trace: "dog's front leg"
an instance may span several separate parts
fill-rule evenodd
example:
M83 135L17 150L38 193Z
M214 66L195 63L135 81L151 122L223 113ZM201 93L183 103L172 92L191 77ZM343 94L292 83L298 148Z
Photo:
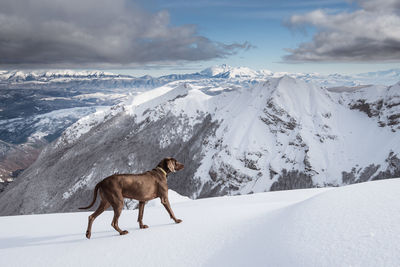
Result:
M164 206L169 214L171 218L172 219L177 223L183 222L182 221L181 219L177 219L174 214L171 208L169 201L167 197L162 197L161 200L161 202Z
M143 224L142 220L143 218L144 209L145 203L144 201L140 201L139 203L139 207L138 220L140 228L143 229L148 228L148 226Z

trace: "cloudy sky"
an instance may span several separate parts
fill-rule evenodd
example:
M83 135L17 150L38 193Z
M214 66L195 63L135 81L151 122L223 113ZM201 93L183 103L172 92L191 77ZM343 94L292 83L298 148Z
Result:
M268 69L274 71L339 73L351 73L381 70L400 67L400 0L273 0L269 1L255 0L198 0L194 1L180 0L68 0L1 0L0 5L0 69L37 69L58 68L81 69L102 69L137 75L146 74L159 75L171 73L194 72L212 65L225 63L234 66L246 66L256 69Z

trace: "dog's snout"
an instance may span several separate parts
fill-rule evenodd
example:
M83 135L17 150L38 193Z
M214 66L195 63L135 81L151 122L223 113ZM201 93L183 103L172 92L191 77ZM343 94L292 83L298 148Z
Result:
M184 164L177 162L176 166L177 164L177 170L180 170L184 168Z

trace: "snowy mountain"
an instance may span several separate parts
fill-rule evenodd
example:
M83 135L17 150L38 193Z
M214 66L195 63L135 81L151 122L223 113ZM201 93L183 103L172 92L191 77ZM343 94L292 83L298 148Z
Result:
M113 106L124 100L130 95L165 84L179 77L154 78L149 76L137 78L131 76L115 74L97 71L82 71L57 70L53 71L35 71L31 72L21 71L0 71L0 140L1 144L0 169L0 192L7 183L1 182L13 179L15 174L28 167L36 160L37 156L43 147L59 137L66 128L79 119L100 109L105 106Z
M213 74L222 76L218 71L208 75L206 70L199 73L187 74L174 74L156 78L151 76L135 77L127 75L121 75L98 71L46 70L48 71L0 71L0 139L2 143L4 155L0 157L0 187L4 186L1 181L13 179L15 174L28 167L35 161L38 154L45 145L57 138L69 126L80 118L94 112L103 106L113 106L123 101L130 95L164 85L172 81L180 80L212 78ZM213 78L213 83L222 84L226 78ZM235 68L224 65L224 69L235 72ZM222 69L222 67L212 67Z
M153 168L160 159L167 156L174 156L185 163L186 168L169 179L169 186L179 193L194 198L227 195L245 194L275 190L344 185L366 181L400 176L400 141L398 120L400 116L400 96L399 83L392 86L361 86L354 88L337 87L329 90L320 85L285 75L281 77L256 80L236 76L232 78L209 77L174 81L152 90L129 96L126 101L110 108L99 110L79 120L64 131L60 137L43 151L36 162L18 177L17 181L0 195L0 215L71 211L90 200L92 187L100 180L114 173L134 173ZM223 69L208 72L215 76L227 72Z
M256 71L246 67L232 67L225 64L217 66L213 66L202 71L199 73L206 77L223 78L243 78L247 79L254 78L265 78L265 76L273 75L272 74L272 72L266 71Z
M87 240L84 234L86 229L87 217L91 212L0 217L0 258L3 266L186 266L382 266L398 266L400 262L399 222L400 218L400 179L370 182L337 188L319 188L262 193L249 195L213 198L173 203L176 198L172 197L172 207L176 215L184 221L180 224L173 223L165 210L161 205L145 208L144 221L149 225L149 229L139 229L136 219L137 211L123 211L119 221L120 228L129 230L128 235L120 236L110 225L113 215L113 211L106 211L95 220L91 239Z

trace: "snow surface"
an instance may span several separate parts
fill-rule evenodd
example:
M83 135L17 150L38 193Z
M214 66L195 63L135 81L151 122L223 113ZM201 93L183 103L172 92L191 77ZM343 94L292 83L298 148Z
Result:
M172 207L177 217L184 220L180 225L172 222L162 206L146 207L143 221L149 225L150 229L140 230L136 222L137 211L123 211L120 221L121 228L131 231L128 235L120 236L111 228L112 211L107 211L97 218L93 225L92 240L87 240L84 235L88 216L91 212L0 217L0 266L7 266L400 266L400 226L400 179L376 181L337 188L321 188L261 193L249 195L212 198L173 203ZM171 202L180 197L172 196Z
M75 141L84 134L94 127L100 123L104 122L112 116L120 112L121 108L120 104L115 106L95 106L96 111L91 114L80 119L65 130L58 140L56 142L56 146L59 146L64 143L67 144L71 143Z

